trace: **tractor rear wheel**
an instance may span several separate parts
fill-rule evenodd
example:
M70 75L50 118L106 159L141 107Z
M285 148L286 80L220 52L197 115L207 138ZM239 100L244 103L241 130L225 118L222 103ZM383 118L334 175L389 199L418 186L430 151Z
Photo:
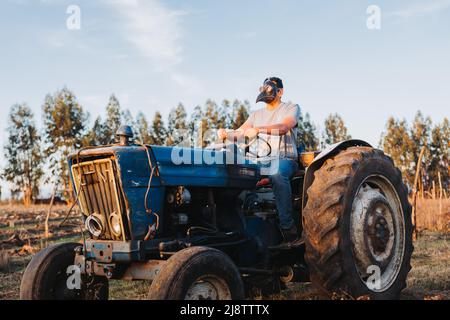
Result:
M406 286L406 278L411 268L410 261L413 248L412 240L411 208L407 196L407 187L403 184L400 171L395 167L392 160L381 151L368 147L351 147L328 159L315 173L314 181L308 191L308 198L303 214L304 237L306 246L305 259L309 267L311 280L314 285L330 296L334 294L355 298L368 295L371 299L396 299Z
M167 263L153 281L150 290L148 298L151 300L239 300L244 299L244 286L239 271L233 262L227 255L220 251L212 248L202 247L192 247L178 252L168 259Z
M78 243L63 243L50 246L36 254L28 265L22 278L20 289L20 300L107 300L109 288L107 279L102 277L85 277L80 274L79 288L69 289L68 281L72 283L69 278L71 272L68 268L74 264L75 252L75 248L82 246ZM75 271L72 275L76 276Z

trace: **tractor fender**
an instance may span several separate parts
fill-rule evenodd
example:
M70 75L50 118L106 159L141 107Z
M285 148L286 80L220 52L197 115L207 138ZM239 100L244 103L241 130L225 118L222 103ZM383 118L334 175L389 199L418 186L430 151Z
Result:
M304 208L306 204L307 200L307 191L312 184L314 180L314 175L315 171L319 169L323 164L326 160L334 156L341 151L346 149L350 147L360 146L367 147L372 147L370 144L362 140L355 139L345 140L346 141L339 142L330 146L321 152L307 168L305 174L304 184L303 189L303 200L302 207Z

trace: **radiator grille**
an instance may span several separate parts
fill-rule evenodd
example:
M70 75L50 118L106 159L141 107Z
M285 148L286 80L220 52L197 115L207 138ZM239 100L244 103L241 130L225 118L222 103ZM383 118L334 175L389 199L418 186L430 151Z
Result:
M98 238L117 240L125 240L125 235L122 218L122 211L118 194L115 171L115 165L112 159L102 159L93 161L83 162L72 166L72 173L75 184L75 188L79 198L79 204L84 215L88 217L92 215L101 220L104 227L104 233ZM120 232L112 228L112 223L111 221L113 217L120 220Z

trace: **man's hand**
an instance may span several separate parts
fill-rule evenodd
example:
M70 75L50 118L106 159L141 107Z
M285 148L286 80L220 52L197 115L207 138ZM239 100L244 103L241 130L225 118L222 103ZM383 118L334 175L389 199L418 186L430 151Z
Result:
M250 139L256 138L259 133L259 129L250 127L245 129L241 127L240 129L236 130L219 129L217 132L218 138L218 139L223 140L238 140L244 137L244 136L249 138Z
M218 136L219 140L226 140L228 136L228 133L226 129L219 129L218 132Z

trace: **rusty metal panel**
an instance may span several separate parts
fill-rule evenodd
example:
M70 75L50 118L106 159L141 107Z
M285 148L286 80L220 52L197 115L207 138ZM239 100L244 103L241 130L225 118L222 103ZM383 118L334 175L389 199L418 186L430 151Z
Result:
M156 277L167 262L168 261L162 260L150 260L146 262L140 262L132 263L126 270L121 279L126 281L141 280L152 280Z
M119 262L127 263L133 261L141 261L145 260L145 245L143 241L116 241L94 240L85 240L85 255L87 259L92 259L102 263Z
M104 233L100 238L115 240L126 240L123 220L122 209L120 201L113 159L108 158L91 161L88 161L73 165L71 169L74 181L76 194L79 194L79 202L83 213L86 217L93 216L97 217L104 225ZM111 220L113 216L120 221L120 232L115 231L112 227Z

